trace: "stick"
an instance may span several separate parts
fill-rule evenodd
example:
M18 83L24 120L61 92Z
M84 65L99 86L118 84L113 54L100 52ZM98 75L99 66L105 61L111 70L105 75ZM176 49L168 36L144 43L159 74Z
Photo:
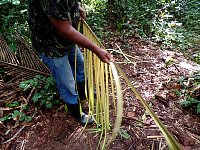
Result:
M5 144L11 141L16 138L21 131L26 127L24 126L23 125L13 137L6 141L1 143L1 144Z
M156 136L147 136L148 139L152 139L151 138L155 139L156 137L156 139L159 138L164 138L164 136L160 135Z
M30 98L32 94L35 89L35 87L33 87L30 93L27 98L27 102L29 103Z
M113 51L117 53L122 54L128 57L135 59L140 60L140 59L127 54L124 54L118 50L112 49L107 49L105 50L112 51Z
M116 44L116 45L121 53L125 58L128 62L131 62L129 58L123 53L120 47Z
M24 126L26 125L22 126L14 136L6 141L5 141L0 144L5 144L15 139L26 126ZM39 109L37 109L32 116L33 119L37 113Z

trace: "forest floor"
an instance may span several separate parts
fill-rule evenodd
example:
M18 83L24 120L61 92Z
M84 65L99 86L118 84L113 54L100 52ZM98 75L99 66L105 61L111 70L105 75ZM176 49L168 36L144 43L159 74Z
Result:
M179 78L183 76L188 77L193 72L200 69L200 66L190 60L183 53L166 50L161 50L158 45L150 41L143 41L142 39L130 36L131 37L118 37L112 36L109 41L104 41L106 48L117 50L112 52L116 61L139 92L149 104L154 112L182 146L184 150L200 150L200 117L190 110L184 109L178 102L180 101L180 97L175 94L174 90L180 90L181 87L178 81ZM99 134L91 133L89 131L97 126L87 126L82 134L83 127L78 123L68 114L66 114L63 104L61 104L50 109L40 110L38 112L31 122L25 125L25 128L21 131L19 135L10 142L1 145L1 150L75 150L96 150L99 140ZM114 142L110 145L108 149L113 150L163 150L168 149L164 138L159 129L155 124L152 118L148 115L139 101L135 98L134 94L121 77L124 102L124 114L122 122L121 131ZM20 127L12 129L13 134L19 131ZM173 64L167 64L169 59L173 60ZM115 116L111 116L111 120L115 120ZM1 140L9 140L7 139L1 138ZM3 128L2 123L0 128Z

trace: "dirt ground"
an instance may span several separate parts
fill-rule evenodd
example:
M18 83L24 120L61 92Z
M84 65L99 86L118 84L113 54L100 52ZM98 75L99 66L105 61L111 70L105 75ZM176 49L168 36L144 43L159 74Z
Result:
M200 67L191 61L180 52L174 52L167 50L160 50L158 45L150 41L142 41L141 39L133 37L123 38L125 37L117 38L113 37L109 44L105 41L105 47L116 50L118 51L112 51L116 61L133 84L149 104L152 109L163 123L171 132L184 149L185 150L200 150L200 119L199 115L193 114L189 111L185 110L177 103L179 100L176 95L172 92L172 89L176 89L175 81L183 75L187 76L194 70ZM99 134L90 133L90 128L96 128L96 126L87 126L87 127L82 134L83 127L74 120L70 115L65 112L63 105L59 105L50 110L40 110L34 118L32 122L26 126L16 138L7 144L2 145L1 149L18 150L96 150L99 140ZM152 119L146 112L138 100L136 100L133 93L122 78L121 79L124 102L124 115L121 128L124 133L127 133L128 137L119 134L116 139L107 149L112 150L166 150L168 149L164 138ZM170 65L166 65L166 60L171 57L176 62ZM185 65L181 65L183 61L190 66ZM111 120L115 120L115 116L111 116ZM120 55L119 46L123 53ZM20 129L15 129L16 133Z

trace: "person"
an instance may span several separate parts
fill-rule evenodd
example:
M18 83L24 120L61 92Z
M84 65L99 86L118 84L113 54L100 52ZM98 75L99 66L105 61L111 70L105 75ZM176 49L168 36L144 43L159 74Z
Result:
M61 97L71 113L72 116L77 119L80 123L84 124L86 123L91 124L95 121L83 112L80 114L79 101L79 96L84 97L84 85L85 80L84 71L84 63L83 56L79 48L77 54L76 78L78 90L76 91L74 75L75 69L75 44L90 50L98 56L100 60L106 63L113 61L113 56L105 50L99 47L92 42L82 34L77 31L78 22L80 17L86 19L84 11L77 0L28 0L28 22L31 34L31 39L33 48L38 52L43 62L47 65L51 72L53 77L56 81L57 87L59 91Z

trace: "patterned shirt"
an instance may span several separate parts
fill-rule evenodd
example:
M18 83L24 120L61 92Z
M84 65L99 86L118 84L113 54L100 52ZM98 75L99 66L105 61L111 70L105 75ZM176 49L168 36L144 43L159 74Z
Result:
M76 45L75 44L66 39L60 34L58 32L55 27L50 21L48 17L50 17L65 20L69 20L72 22L72 26L76 28L77 28L78 21L79 17L78 4L77 0L28 0L28 9L29 15L28 19L29 27L31 32L31 36L32 44L35 50L49 57L54 58L62 57L68 53L70 49L74 47Z

